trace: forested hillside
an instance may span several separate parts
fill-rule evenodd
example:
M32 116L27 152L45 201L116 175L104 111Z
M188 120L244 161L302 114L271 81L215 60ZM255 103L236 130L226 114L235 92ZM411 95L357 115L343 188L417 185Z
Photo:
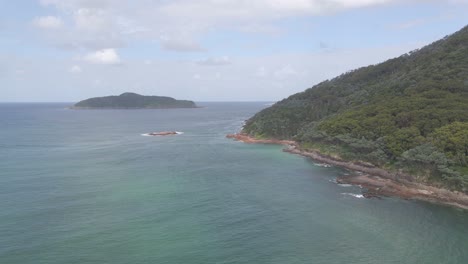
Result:
M89 109L110 108L131 109L146 108L154 109L165 108L195 108L196 106L193 101L181 100L177 100L173 98L169 97L159 96L144 96L134 93L127 93L122 94L118 96L110 96L90 98L79 102L75 104L73 108L85 108Z
M413 174L416 180L467 192L468 188L468 26L461 30L421 49L403 55L380 64L361 68L323 82L303 92L293 95L258 113L247 122L243 132L256 137L268 137L282 139L293 139L299 142L303 148L313 148L329 154L338 155L344 159L365 161L392 170L401 170Z

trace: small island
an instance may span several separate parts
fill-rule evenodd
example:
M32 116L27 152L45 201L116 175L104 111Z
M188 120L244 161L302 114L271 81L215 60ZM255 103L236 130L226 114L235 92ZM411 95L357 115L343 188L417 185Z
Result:
M197 108L197 105L193 101L185 100L177 100L173 98L169 97L161 96L144 96L139 94L127 92L117 96L110 96L90 98L79 102L72 106L71 109L159 109L182 108Z

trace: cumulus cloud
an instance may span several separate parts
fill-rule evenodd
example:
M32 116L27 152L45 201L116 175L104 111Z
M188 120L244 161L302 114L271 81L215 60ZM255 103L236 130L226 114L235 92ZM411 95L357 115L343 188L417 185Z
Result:
M44 29L58 29L62 27L64 25L62 20L60 18L53 16L45 16L43 17L39 17L35 19L34 18L33 24L37 27Z
M73 16L75 24L76 29L83 31L100 32L111 28L113 18L108 15L106 11L102 9L84 8L80 8L75 11Z
M167 2L160 7L163 11L172 16L197 18L203 21L214 19L219 20L224 18L240 20L245 19L276 19L280 17L284 17L311 14L316 15L339 10L369 6L383 4L397 0L247 0L217 0L213 1L199 0L183 0L181 1Z
M74 59L67 60L60 56L50 56L44 68L44 60L31 54L26 54L23 62L19 63L20 59L1 56L0 67L3 87L13 87L4 99L17 100L26 94L38 100L74 100L92 95L115 94L133 89L144 94L167 94L175 97L205 100L276 100L302 90L324 80L358 67L379 62L392 56L397 56L422 45L410 42L401 47L394 48L377 45L386 44L370 43L378 46L373 50L348 48L336 48L331 39L323 38L320 30L315 31L310 43L311 49L296 49L297 45L283 45L283 39L276 38L266 39L260 34L276 34L289 30L298 30L292 33L302 33L302 29L292 28L293 23L282 23L289 18L299 17L297 25L307 27L307 34L311 34L309 22L315 20L301 18L340 12L355 8L383 5L392 2L408 3L401 0L190 0L36 0L48 6L38 11L47 11L60 21L55 27L59 30L39 30L47 39L46 43L68 49L65 54L75 54ZM128 54L125 58L125 67L105 67L101 64L120 64L123 59L119 53L128 43ZM31 24L38 25L50 19L41 19L42 13L31 16ZM160 46L164 51L189 52L207 52L196 54L166 54L155 50ZM403 28L418 25L417 20L399 25ZM236 55L234 64L230 58L213 57L224 54ZM203 67L197 65L229 65L224 67ZM447 26L441 26L433 29L436 34ZM261 46L271 40L272 48ZM219 44L212 52L205 50ZM32 89L39 83L42 89ZM424 2L420 0L408 0L412 2ZM247 37L239 33L249 32ZM57 71L68 74L57 75ZM135 79L142 85L135 85ZM222 37L227 43L221 43Z
M162 37L161 40L161 47L165 50L183 52L200 52L205 50L201 47L201 45L190 39L178 39L174 38Z
M196 62L198 65L207 66L219 66L228 65L232 63L232 62L228 56L221 56L223 57L218 57L208 58L196 61Z
M115 49L114 49L108 48L110 49L104 49L100 50L90 53L83 57L83 59L87 62L94 64L106 64L111 65L120 64L121 60Z
M284 18L311 15L320 15L355 8L384 4L400 0L213 0L209 1L205 0L151 1L151 5L146 1L112 0L40 0L41 4L56 7L56 11L67 20L71 22L63 32L58 32L54 39L62 40L59 46L93 49L121 43L121 46L130 41L137 40L158 41L164 50L183 52L199 52L205 50L196 40L214 30L224 29L267 34L280 32L274 22ZM61 24L48 17L48 23L56 26Z
M2 98L8 101L74 101L89 97L123 93L131 89L135 92L143 94L163 94L178 98L187 98L200 101L217 101L268 100L275 101L310 87L315 84L361 66L377 63L420 47L425 43L408 43L400 46L343 50L335 50L331 52L273 54L266 56L239 56L230 67L198 67L193 64L164 58L152 57L152 67L143 64L143 59L125 59L125 67L105 67L93 64L83 64L83 56L73 62L52 58L47 61L47 67L44 67L44 61L27 58L13 58L0 55L0 70L5 69L0 79L6 88ZM83 69L84 78L75 78L70 74L56 74L70 69L75 64ZM266 78L260 78L254 74L258 71L266 74ZM26 75L19 75L14 71L21 69L26 71ZM41 89L31 89L39 84ZM142 86L135 86L137 81ZM277 78L284 75L284 79Z

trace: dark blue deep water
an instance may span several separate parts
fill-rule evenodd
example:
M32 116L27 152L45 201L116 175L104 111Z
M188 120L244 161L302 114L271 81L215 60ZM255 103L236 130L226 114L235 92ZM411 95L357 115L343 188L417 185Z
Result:
M324 168L302 157L283 153L280 146L243 144L226 139L225 134L239 131L243 121L264 107L265 103L199 103L207 108L162 110L67 110L67 104L0 104L0 264L137 263L178 264L240 263L265 264L361 263L468 263L468 213L457 209L395 198L375 199L360 198L360 188L335 185L333 179L345 172L338 168ZM144 137L143 133L165 130L183 131L182 135L163 137Z

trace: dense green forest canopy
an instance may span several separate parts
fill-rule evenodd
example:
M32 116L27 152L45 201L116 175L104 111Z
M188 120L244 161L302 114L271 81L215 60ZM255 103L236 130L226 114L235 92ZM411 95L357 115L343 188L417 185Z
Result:
M120 108L124 109L139 108L195 108L196 106L193 101L181 100L177 100L173 98L169 97L157 96L144 96L134 93L124 93L118 96L113 96L99 97L87 99L79 102L74 105L74 108Z
M325 81L303 92L293 95L258 113L246 122L244 132L256 137L271 137L285 139L294 139L306 147L315 147L351 160L362 160L393 170L404 170L414 175L416 179L464 191L468 191L468 26L457 32L425 47L408 53L380 64L361 68L341 75L331 80Z

